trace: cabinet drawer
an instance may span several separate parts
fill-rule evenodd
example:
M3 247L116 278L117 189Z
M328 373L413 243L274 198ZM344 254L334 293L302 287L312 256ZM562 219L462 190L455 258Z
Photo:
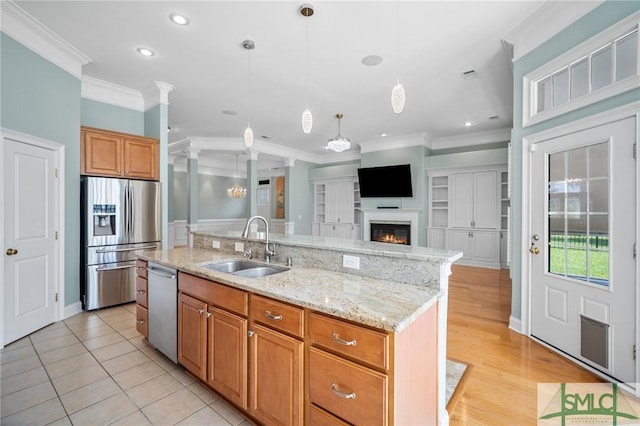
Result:
M184 273L179 273L178 285L181 292L187 293L209 304L217 306L243 316L247 316L248 312L248 296L247 292L218 283Z
M147 275L147 270L148 262L137 258L136 263L136 274L141 277L145 278L149 277Z
M304 315L304 311L300 308L296 307L252 294L251 297L251 312L252 320L299 337L303 337Z
M309 348L309 401L353 424L372 425L387 425L388 409L388 379L386 375L369 369L314 348Z
M307 412L307 426L348 426L349 424L344 422L323 410L312 404L309 404Z
M142 306L138 305L136 307L136 330L146 338L148 338L148 309Z
M136 303L148 309L148 280L145 278L136 275Z
M313 345L321 346L364 363L387 370L389 366L389 337L386 333L380 332L332 318L311 311L309 315L309 326L307 339Z

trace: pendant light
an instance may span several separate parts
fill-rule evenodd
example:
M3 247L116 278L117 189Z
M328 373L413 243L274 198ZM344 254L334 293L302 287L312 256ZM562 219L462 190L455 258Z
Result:
M309 134L312 130L313 122L312 114L308 106L308 101L306 108L302 114L301 121L302 129L305 134ZM305 61L306 75L306 79L305 83L307 91L307 99L308 97L309 77L308 53L309 47L309 27L308 20L306 20L306 56ZM313 6L305 3L301 6L299 11L301 15L307 18L311 17L314 12Z
M338 123L338 134L333 138L329 140L326 148L332 150L336 152L341 152L346 150L350 148L350 139L342 136L340 133L340 121L344 115L339 112L336 116Z
M250 52L255 48L255 44L253 40L248 39L243 41L242 46L248 51L247 56L248 56L247 89L248 96L247 97L248 123L247 127L244 132L244 140L245 146L249 148L253 146L254 137L252 129L250 125L250 108L251 110L250 101L250 94L251 90L250 77Z
M398 114L403 112L404 107L406 98L405 95L405 91L403 86L399 80L400 59L399 50L399 0L396 3L396 32L397 30L396 39L397 67L398 68L397 83L393 88L391 94L391 102L394 113Z
M235 181L234 185L227 189L227 196L230 198L242 198L246 197L247 193L246 188L242 187L237 183L238 175L239 175L238 160L239 154L236 154L236 172Z

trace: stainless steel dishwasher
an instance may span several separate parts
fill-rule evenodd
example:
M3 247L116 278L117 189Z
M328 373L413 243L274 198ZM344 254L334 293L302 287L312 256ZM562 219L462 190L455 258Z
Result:
M177 271L162 265L148 262L148 338L149 342L170 359L177 364Z

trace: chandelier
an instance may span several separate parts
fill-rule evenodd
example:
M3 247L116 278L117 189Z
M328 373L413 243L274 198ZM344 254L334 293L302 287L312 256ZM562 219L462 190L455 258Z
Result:
M237 177L239 173L238 170L238 154L236 154L236 181L233 186L229 187L227 190L227 196L230 198L242 198L246 197L247 193L247 189L241 186L237 183Z
M340 121L344 114L339 113L335 115L338 120L338 135L333 138L329 140L326 148L332 150L336 152L341 152L346 150L350 148L351 145L350 140L351 139L341 136L340 131Z

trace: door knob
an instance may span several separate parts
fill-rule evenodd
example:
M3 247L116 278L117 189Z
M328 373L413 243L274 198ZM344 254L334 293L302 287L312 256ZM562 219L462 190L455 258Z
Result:
M535 255L539 254L540 251L538 247L532 246L531 246L529 250L531 254L537 254Z
M9 248L8 250L7 248L6 254L9 256L18 254L18 250L17 249Z

